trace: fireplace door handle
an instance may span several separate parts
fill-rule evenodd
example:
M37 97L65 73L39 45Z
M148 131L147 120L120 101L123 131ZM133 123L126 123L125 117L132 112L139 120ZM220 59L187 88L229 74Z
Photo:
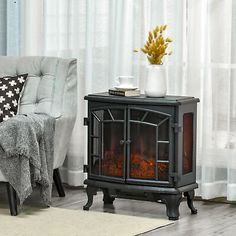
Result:
M125 141L124 140L120 140L120 145L124 145L125 143Z
M120 145L129 144L131 143L131 140L126 140L128 141L122 140L120 140Z

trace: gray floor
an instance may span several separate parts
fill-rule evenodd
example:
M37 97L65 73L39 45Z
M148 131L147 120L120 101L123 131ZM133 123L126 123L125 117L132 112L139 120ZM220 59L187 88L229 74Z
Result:
M143 234L145 236L152 236L156 235L160 236L177 235L193 236L198 235L202 235L206 236L211 235L223 235L232 236L236 235L236 204L231 204L199 201L195 201L195 206L198 210L198 215L191 215L185 200L180 204L180 219L171 225ZM94 203L90 209L92 211L105 212L146 217L167 219L165 209L165 205L158 203L131 200L117 199L114 201L114 205L106 206L104 207L102 200L102 193L99 192L97 196L94 197ZM55 190L53 192L53 206L56 207L71 209L82 209L82 207L86 202L87 198L84 190L77 188L70 188L65 185L66 194L66 198L59 198ZM26 204L43 206L39 200L39 193L35 192L26 202ZM0 201L6 203L7 199L6 198L5 188L3 182L0 185Z

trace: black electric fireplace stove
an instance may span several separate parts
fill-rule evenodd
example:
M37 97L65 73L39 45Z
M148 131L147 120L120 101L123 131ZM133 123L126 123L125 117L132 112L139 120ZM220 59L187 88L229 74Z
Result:
M127 198L141 200L156 201L160 201L166 204L167 216L172 220L177 220L179 217L179 206L184 194L187 198L187 203L193 214L198 213L193 205L194 189L198 187L196 180L196 132L197 104L199 98L179 96L167 96L163 98L150 98L143 95L139 97L126 97L112 96L107 93L100 93L98 94L92 94L85 97L88 102L88 118L83 119L88 128L88 164L84 166L84 171L88 173L88 177L85 181L88 201L83 209L88 211L93 202L93 197L97 192L98 188L102 190L104 195L103 200L105 204L113 204L114 198Z

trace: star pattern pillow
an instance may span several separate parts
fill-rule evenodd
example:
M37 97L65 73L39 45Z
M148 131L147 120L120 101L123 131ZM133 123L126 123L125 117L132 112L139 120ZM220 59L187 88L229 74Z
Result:
M21 74L23 75L11 76L6 76L2 78L0 78L0 122L4 121L16 115L18 110L18 105L20 97L21 92L25 83L28 74Z

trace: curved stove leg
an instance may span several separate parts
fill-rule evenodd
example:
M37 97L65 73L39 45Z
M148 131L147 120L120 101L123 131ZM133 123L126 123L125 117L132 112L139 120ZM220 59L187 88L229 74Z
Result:
M187 198L187 202L188 206L191 210L192 215L193 214L197 214L197 209L195 208L193 204L194 194L194 190L190 190L192 191L184 192L184 196L188 197Z
M89 209L91 206L93 202L93 195L96 195L97 193L98 188L94 187L88 185L86 189L86 193L87 193L88 200L86 204L86 205L83 206L83 210L89 210Z
M103 200L104 204L113 204L113 203L115 199L114 197L111 197L108 191L108 189L102 189L103 193Z
M163 195L161 200L166 204L167 215L170 221L171 220L178 220L179 218L179 206L182 199L182 194L167 194Z

